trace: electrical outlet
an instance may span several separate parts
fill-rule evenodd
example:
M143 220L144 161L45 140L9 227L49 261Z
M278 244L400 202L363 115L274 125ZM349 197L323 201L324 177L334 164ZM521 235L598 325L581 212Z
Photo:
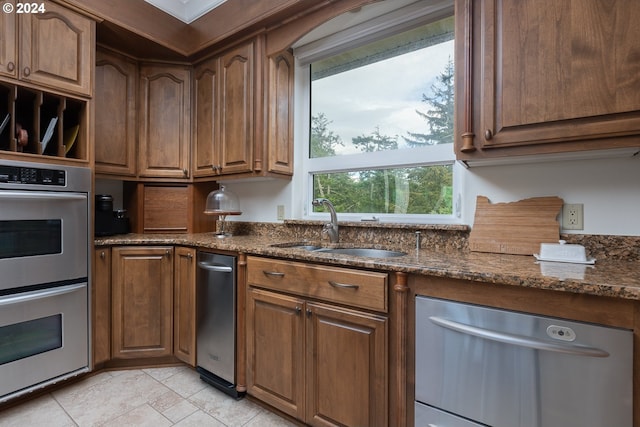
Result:
M277 205L277 220L284 220L285 214L285 206L283 205Z
M584 230L583 215L583 204L564 204L562 211L562 228L566 230Z

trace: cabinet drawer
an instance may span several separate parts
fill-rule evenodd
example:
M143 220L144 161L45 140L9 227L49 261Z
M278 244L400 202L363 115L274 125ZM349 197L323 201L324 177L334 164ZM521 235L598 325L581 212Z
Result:
M362 308L385 312L387 311L387 291L388 275L384 273L369 272L352 269L308 264L290 261L269 259L249 256L247 261L248 269L248 284L286 292L307 297L318 298L328 302L334 302Z

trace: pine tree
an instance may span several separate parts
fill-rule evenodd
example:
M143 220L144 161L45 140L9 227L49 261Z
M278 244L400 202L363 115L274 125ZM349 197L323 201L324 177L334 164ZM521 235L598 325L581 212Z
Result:
M422 95L422 102L432 107L426 112L422 112L416 109L416 113L427 121L429 128L429 134L407 132L410 137L403 137L410 146L415 147L448 143L453 143L454 97L454 69L453 62L450 58L443 72L438 76L437 81L431 86L432 96Z

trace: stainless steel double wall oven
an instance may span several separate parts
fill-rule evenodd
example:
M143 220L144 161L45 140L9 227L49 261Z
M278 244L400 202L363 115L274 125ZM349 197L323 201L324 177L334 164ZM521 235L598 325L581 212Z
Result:
M0 379L0 402L4 401L89 370L89 294L89 205L92 174L88 168L0 160Z

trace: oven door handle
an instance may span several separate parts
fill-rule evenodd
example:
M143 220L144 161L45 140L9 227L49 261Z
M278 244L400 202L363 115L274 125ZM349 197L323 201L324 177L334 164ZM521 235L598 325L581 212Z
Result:
M589 346L570 344L561 344L540 340L532 337L487 329L469 325L434 316L428 318L436 325L455 331L485 339L538 350L556 352L575 355L593 357L608 357L609 353L601 349Z
M71 193L57 192L47 192L25 191L7 191L5 192L0 192L0 199L5 199L9 200L14 199L36 199L40 200L44 199L57 200L86 200L87 198L86 194Z
M31 291L18 294L4 296L0 297L0 306L22 303L34 300L62 295L73 292L87 286L85 282L79 284L67 285L50 289Z

